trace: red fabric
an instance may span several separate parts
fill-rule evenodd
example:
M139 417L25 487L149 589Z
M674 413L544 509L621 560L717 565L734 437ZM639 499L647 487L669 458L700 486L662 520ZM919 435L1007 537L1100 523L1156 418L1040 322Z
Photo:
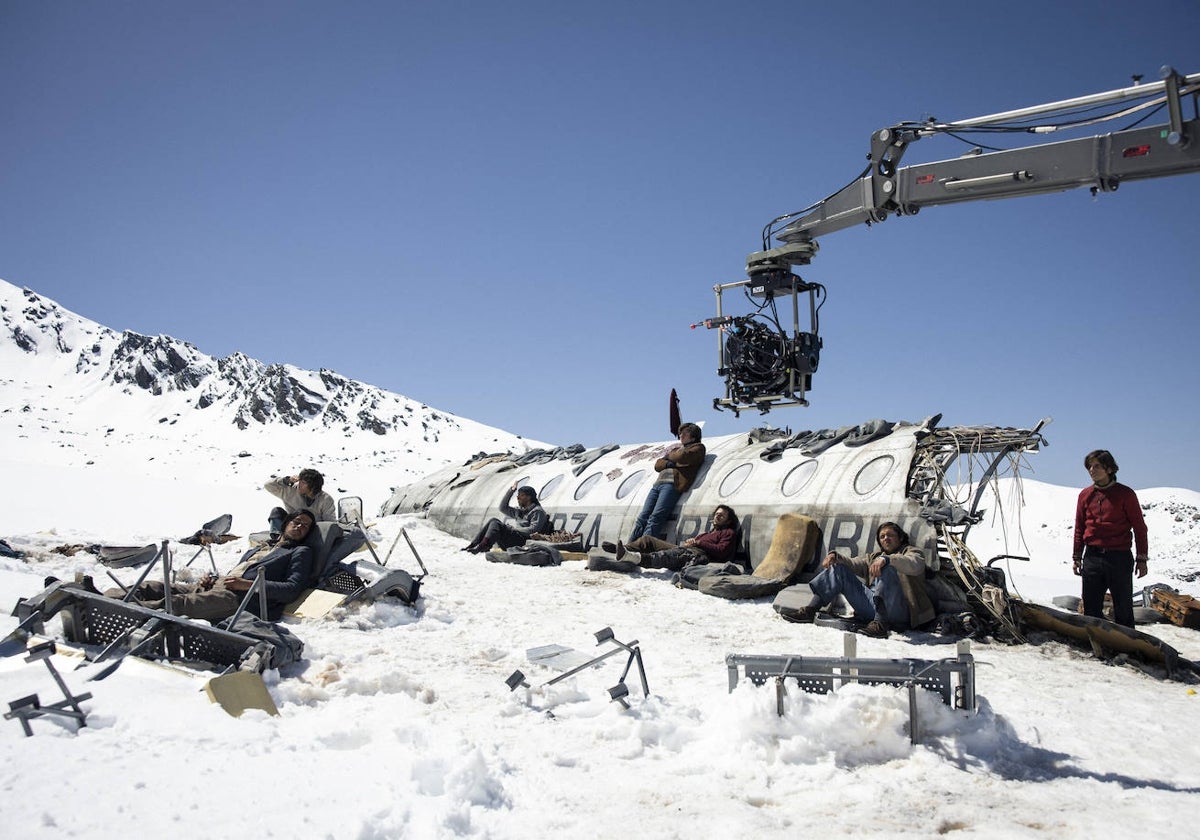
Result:
M1084 545L1103 549L1128 550L1136 543L1136 558L1143 559L1148 556L1148 535L1141 508L1135 492L1123 484L1115 482L1103 488L1092 486L1081 491L1078 498L1075 524L1073 558L1081 558Z
M703 550L712 562L723 562L732 558L736 550L735 541L736 531L731 528L722 528L704 533L695 538L697 547Z
M679 400L675 389L671 390L669 405L669 418L670 432L672 436L678 436L679 430L682 423L679 408Z

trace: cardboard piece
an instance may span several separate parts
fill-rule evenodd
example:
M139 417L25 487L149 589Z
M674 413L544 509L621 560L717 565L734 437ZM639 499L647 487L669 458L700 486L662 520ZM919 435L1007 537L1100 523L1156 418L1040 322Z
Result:
M284 615L299 618L320 618L329 614L335 607L340 606L345 599L346 594L317 589L313 589L306 592L284 608Z
M260 674L247 671L237 671L210 679L205 686L205 690L211 702L218 703L230 716L239 717L248 709L261 709L273 716L278 716L279 712L270 695Z

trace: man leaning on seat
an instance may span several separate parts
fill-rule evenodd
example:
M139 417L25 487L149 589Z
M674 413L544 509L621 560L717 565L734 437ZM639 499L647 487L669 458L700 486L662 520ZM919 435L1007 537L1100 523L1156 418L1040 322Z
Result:
M853 609L855 620L865 623L863 634L886 639L890 628L918 627L933 619L935 611L924 586L925 557L921 549L911 545L907 534L897 523L885 522L875 532L880 549L865 556L850 558L831 552L823 559L821 571L808 584L813 594L810 604L800 609L791 621L812 622L818 612L833 603L841 594Z
M278 544L252 548L228 574L222 577L207 575L197 584L175 584L171 585L172 613L193 618L214 621L232 616L251 587L260 567L264 573L268 616L259 616L274 621L281 617L284 606L293 601L312 585L313 561L312 550L304 543L317 521L311 510L300 510L286 518ZM165 590L162 581L150 581L139 586L134 594L142 605L151 609L163 609ZM103 592L108 597L123 598L126 591L116 588ZM258 598L252 597L246 610L257 615L259 607Z

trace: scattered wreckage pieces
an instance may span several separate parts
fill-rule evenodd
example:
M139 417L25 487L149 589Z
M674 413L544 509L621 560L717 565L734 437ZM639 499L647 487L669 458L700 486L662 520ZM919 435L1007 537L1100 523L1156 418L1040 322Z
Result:
M1150 606L1173 624L1182 627L1192 629L1200 629L1200 600L1188 595L1181 594L1176 591L1166 587L1154 587L1149 591Z
M1014 602L1020 606L1021 620L1024 626L1052 633L1087 646L1097 658L1109 660L1123 653L1140 661L1162 666L1168 679L1183 679L1188 675L1200 673L1198 665L1181 656L1175 648L1155 636L1102 619L1025 602Z
M620 703L626 709L630 708L628 701L629 691L625 681L632 667L636 664L643 694L649 697L649 689L639 644L637 640L626 643L616 639L611 627L605 627L594 634L598 645L608 643L615 647L591 658L580 651L558 644L540 646L527 650L527 657L532 663L564 672L542 684L539 688L545 688L565 680L585 670L599 665L606 660L623 652L629 654L617 684L607 690L610 700ZM510 691L515 691L518 687L531 688L523 672L517 669L505 681Z
M19 721L27 738L33 736L30 720L49 715L68 718L77 722L79 727L86 727L86 715L79 703L91 699L91 693L72 694L50 658L57 651L54 641L47 640L28 649L28 654L24 661L28 663L39 661L43 662L57 685L63 693L65 699L43 705L37 693L9 702L10 710L4 714L5 719L15 719Z
M75 584L54 582L36 596L18 601L14 614L29 632L43 632L45 620L61 613L64 637L68 642L98 647L105 656L116 655L118 664L128 654L195 667L253 671L257 673L290 664L302 657L303 643L284 628L245 615L231 630L90 592Z
M834 692L847 683L861 683L871 685L889 685L906 688L908 692L910 719L909 733L911 744L920 741L920 725L916 692L918 688L933 691L949 708L970 712L976 711L975 668L968 642L960 642L957 657L938 660L856 658L852 647L853 636L847 634L847 657L809 657L798 655L728 654L726 660L730 693L735 689L741 673L754 684L761 686L770 678L775 679L777 715L783 716L787 680L794 680L797 687L808 693L824 694Z

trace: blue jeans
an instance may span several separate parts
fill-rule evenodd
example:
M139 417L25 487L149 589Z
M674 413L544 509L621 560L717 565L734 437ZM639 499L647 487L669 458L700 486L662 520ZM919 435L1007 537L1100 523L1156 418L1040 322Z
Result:
M666 525L680 495L672 482L662 482L653 485L635 522L633 530L629 537L629 541L639 538L645 533L660 539L665 539Z
M819 599L823 607L833 602L841 594L853 608L855 619L867 623L876 617L875 598L882 600L885 624L895 628L907 628L910 622L908 606L901 588L897 571L890 565L884 567L882 575L869 587L860 580L848 566L834 565L822 571L809 582L809 586Z

